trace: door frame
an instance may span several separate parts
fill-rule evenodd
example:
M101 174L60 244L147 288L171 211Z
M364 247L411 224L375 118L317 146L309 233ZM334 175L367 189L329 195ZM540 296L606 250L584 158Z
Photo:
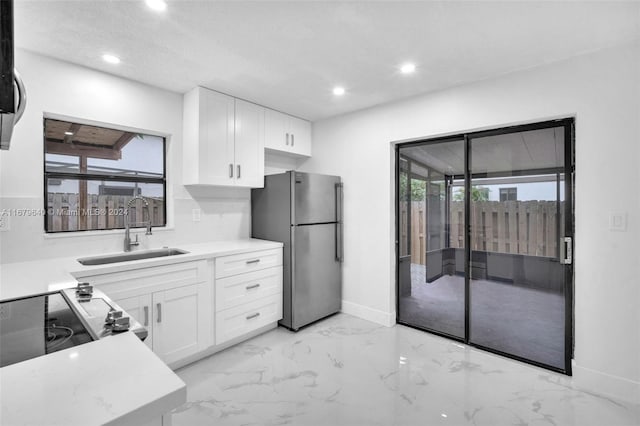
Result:
M396 323L451 339L482 350L532 365L571 376L574 347L574 274L575 252L574 204L575 144L575 117L564 118L462 133L451 135L396 143L394 147L395 161L394 181L395 197L395 269ZM471 180L475 177L491 177L485 173L472 175L470 152L472 139L527 131L538 130L558 127L564 127L564 198L565 202L564 221L564 234L557 237L572 237L573 262L564 265L565 338L564 345L565 369L559 368L483 346L470 341L470 282L471 236L470 210ZM465 206L464 212L465 220L465 334L464 338L404 322L400 318L400 211L400 149L409 146L419 146L464 140L465 172L464 170ZM550 171L540 169L525 172L541 172ZM558 246L558 258L560 255L560 246Z

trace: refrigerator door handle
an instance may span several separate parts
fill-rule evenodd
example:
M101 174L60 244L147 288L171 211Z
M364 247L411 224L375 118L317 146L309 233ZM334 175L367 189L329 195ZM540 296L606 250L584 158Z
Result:
M343 263L344 261L344 246L343 223L343 184L340 182L335 184L336 206L336 229L335 234L336 256L336 261Z

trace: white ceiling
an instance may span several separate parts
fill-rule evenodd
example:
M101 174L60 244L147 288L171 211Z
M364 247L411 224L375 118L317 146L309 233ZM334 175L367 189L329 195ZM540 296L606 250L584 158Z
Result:
M37 1L15 0L15 34L18 47L181 93L199 85L223 92L315 121L323 118L469 82L480 80L612 46L640 38L640 2L543 2L429 1L415 2L393 1L360 2L186 1L168 0L168 9L162 13L153 12L141 1ZM397 66L406 61L414 61L418 68L413 76L400 75ZM100 56L107 51L123 59L117 67L104 63ZM331 92L334 85L343 85L348 93L337 99Z

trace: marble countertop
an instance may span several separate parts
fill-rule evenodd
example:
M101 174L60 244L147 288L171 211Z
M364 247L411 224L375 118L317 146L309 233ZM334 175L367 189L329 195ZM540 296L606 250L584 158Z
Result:
M189 253L173 256L130 261L101 265L85 266L77 262L77 258L114 254L118 253L87 253L80 256L66 257L0 264L0 300L15 298L75 286L78 279L88 276L184 262L240 253L244 252L270 249L283 247L283 243L254 239L219 241L207 243L176 245L175 247L188 251Z
M22 425L105 425L142 424L155 420L186 401L186 386L183 381L143 344L133 333L128 332L0 368L1 405L0 424L9 426Z

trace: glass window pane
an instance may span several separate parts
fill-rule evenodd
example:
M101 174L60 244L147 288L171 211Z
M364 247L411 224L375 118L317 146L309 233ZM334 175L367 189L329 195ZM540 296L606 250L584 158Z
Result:
M164 171L164 138L157 136L64 121L45 119L45 145L47 168L47 172L63 172L101 174L119 176L163 177ZM61 163L73 163L74 167L63 168Z
M53 232L123 228L126 203L134 196L144 196L149 204L149 212L153 226L164 226L166 222L164 202L165 181L164 158L165 141L163 137L122 130L46 118L45 123L45 176L47 180L47 199L45 205L47 211L46 232ZM147 216L142 219L142 205L132 207L130 221L134 222L147 221ZM82 177L89 174L110 176L108 180L92 180Z
M130 223L135 223L132 227L145 227L139 223L151 219L152 226L166 226L165 211L164 188L162 184L148 183L101 181L70 179L56 179L48 178L47 183L47 228L49 232L89 230L110 229L124 229L127 203L136 195L144 197L149 205L148 210L140 200L134 202L128 212Z
M79 173L80 156L64 155L45 153L45 169L47 172L62 173Z
M121 150L121 158L117 159L88 158L87 163L87 172L94 174L123 175L128 176L163 177L163 138L155 136L145 135L135 135Z

